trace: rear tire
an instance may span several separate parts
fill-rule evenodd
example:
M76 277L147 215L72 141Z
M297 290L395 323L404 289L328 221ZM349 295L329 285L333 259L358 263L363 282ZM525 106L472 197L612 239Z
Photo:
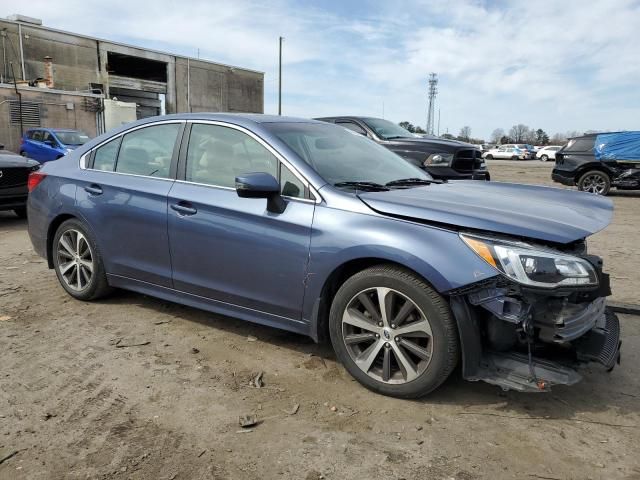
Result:
M515 155L514 154L511 158L511 160L519 160L519 157Z
M85 301L98 299L107 295L113 290L108 284L101 255L96 243L88 229L83 223L75 219L69 219L60 225L54 237L51 253L56 274L63 288L74 298Z
M26 219L27 217L27 211L26 207L21 207L13 210L16 215L20 218L22 219Z
M611 180L608 174L599 170L593 170L585 173L580 177L577 183L579 190L605 196L609 193L611 186Z
M368 389L381 394L402 398L415 398L423 396L434 390L447 379L457 364L459 353L457 326L446 301L423 280L411 272L395 266L382 265L369 268L354 275L343 284L335 295L331 308L329 322L331 342L338 358L350 374Z

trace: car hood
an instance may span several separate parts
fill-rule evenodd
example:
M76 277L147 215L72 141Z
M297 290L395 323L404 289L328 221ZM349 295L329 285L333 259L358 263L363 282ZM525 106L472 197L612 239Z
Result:
M473 145L459 141L443 139L436 137L429 137L417 138L404 137L402 138L392 139L385 142L384 143L390 146L402 147L413 150L423 150L443 152L447 153L457 151L461 149L473 149L477 148Z
M456 181L443 184L433 184L422 187L381 192L362 192L358 194L359 198L372 209L386 215L419 220L443 225L498 233L564 244L584 238L606 227L612 219L613 203L609 199L591 194L555 188L494 182L468 181Z
M0 168L32 167L40 164L37 161L27 158L21 156L16 154L10 153L4 154L0 153Z

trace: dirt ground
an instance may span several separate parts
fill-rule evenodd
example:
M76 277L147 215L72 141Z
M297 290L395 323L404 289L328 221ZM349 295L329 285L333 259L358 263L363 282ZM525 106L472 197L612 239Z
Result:
M594 367L585 371L585 380L574 387L558 388L548 394L517 394L479 383L464 382L457 371L437 392L420 401L403 401L375 395L362 388L337 364L328 346L319 346L303 337L122 291L98 303L80 303L66 295L44 263L31 249L25 223L8 214L0 214L0 479L120 478L125 479L399 479L640 479L640 375L640 318L622 315L623 339L622 365L609 374ZM603 255L613 279L615 300L640 303L640 260L636 249L639 194L612 195L617 208L613 225L590 241L590 250ZM493 179L549 184L550 164L491 162ZM255 414L260 423L248 432L238 427L239 415ZM263 371L264 388L249 387L250 379Z

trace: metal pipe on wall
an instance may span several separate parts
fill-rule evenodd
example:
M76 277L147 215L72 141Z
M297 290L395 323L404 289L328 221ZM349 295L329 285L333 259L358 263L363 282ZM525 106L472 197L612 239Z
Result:
M187 59L187 109L190 114L192 112L191 107L190 88L190 61L188 57Z
M24 60L23 40L22 31L22 26L19 22L18 25L19 41L20 55L22 74L22 80L26 80L26 76Z
M2 41L3 61L3 72L2 83L4 83L8 78L7 66L6 57L6 46L5 42L6 34L6 29L3 29L0 33L2 37Z

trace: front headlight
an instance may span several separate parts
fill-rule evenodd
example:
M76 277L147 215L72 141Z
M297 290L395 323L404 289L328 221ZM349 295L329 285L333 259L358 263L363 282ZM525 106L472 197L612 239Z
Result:
M453 160L454 154L452 153L435 153L430 155L423 163L424 166L449 166Z
M598 279L594 267L587 261L581 258L549 250L537 248L522 242L513 242L504 240L464 234L460 234L460 238L480 257L503 274L521 284L534 287L553 288L565 286L598 286Z

